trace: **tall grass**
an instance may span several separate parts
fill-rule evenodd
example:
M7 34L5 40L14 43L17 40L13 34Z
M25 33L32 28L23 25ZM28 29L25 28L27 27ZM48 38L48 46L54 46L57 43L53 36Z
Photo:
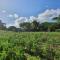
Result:
M53 32L48 33L46 32L17 32L19 33L14 32L0 31L0 60L44 60L42 59L49 60L55 60L53 59L58 60L60 60L60 33L56 32L55 33Z

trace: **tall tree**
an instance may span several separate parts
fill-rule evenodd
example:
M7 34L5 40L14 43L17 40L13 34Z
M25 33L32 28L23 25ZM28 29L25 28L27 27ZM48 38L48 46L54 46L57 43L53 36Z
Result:
M0 30L5 30L6 28L6 24L4 23L2 23L1 19L0 21Z
M38 25L40 25L39 22L38 22L35 20L31 23L31 27L33 31L38 31L40 26Z
M9 31L17 31L17 28L15 26L11 26L7 28Z
M60 23L60 14L58 17L54 17L53 20L55 20L59 25Z
M58 17L54 17L53 20L55 20L57 24L56 25L59 30L60 28L60 14Z
M31 29L31 23L29 22L22 22L24 23L20 23L20 28L25 31L30 31Z

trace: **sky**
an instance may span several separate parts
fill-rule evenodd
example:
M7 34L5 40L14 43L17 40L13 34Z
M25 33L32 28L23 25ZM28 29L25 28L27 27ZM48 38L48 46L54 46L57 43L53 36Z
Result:
M60 15L60 0L0 0L0 20L1 20L7 24L7 26L13 25L18 27L19 23L28 21L32 22L30 21L36 20L40 22L49 21L51 21L51 18L56 16Z

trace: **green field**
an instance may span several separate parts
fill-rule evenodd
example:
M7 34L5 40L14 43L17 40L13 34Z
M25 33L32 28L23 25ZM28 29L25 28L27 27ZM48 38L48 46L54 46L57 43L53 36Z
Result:
M58 32L48 32L50 33L44 32L17 32L19 33L14 32L0 31L0 60L60 60L60 33Z

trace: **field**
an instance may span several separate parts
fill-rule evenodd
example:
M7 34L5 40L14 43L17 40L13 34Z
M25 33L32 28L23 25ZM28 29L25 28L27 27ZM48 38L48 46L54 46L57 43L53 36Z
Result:
M14 32L0 31L0 60L60 60L60 33L58 32L48 32L50 33L44 32L17 32L19 33Z

